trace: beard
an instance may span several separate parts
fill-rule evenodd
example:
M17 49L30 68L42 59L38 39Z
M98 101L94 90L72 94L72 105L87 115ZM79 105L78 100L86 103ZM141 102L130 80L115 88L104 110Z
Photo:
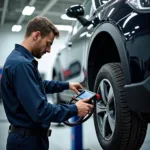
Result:
M33 47L32 54L33 56L39 59L41 58L43 54L42 51L41 44L39 43L38 42L34 48Z
M41 49L35 49L32 51L32 55L37 58L40 59L41 58L43 54L41 53Z

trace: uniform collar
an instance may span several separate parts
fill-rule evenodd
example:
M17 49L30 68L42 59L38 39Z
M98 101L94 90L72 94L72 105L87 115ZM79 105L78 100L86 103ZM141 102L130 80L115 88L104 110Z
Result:
M21 45L17 44L15 44L15 50L17 50L24 54L26 58L27 58L33 62L36 66L38 66L38 62L36 61L31 53L32 52L29 52L26 48Z

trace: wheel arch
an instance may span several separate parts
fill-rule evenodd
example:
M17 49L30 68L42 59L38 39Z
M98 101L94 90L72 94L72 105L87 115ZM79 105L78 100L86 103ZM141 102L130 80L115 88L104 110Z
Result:
M90 41L90 43L88 49L87 71L88 87L91 90L93 90L95 79L97 74L99 70L104 64L112 62L121 62L125 79L125 84L127 84L131 82L130 72L129 67L129 62L127 56L127 52L125 48L125 43L121 34L117 27L112 24L108 23L105 23L96 28L96 29ZM110 50L111 48L111 52Z

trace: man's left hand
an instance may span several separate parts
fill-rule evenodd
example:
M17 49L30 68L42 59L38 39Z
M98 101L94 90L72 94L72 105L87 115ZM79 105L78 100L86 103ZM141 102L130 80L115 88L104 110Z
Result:
M81 84L76 82L70 82L69 85L69 89L73 90L73 92L74 90L76 94L80 94L79 93L78 89L82 89L83 88Z

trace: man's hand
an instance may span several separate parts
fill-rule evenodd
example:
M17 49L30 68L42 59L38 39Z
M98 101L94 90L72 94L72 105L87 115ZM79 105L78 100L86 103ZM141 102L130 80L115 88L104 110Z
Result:
M76 82L70 82L69 85L69 89L73 90L73 92L74 90L76 94L80 94L79 93L78 89L82 89L83 88L81 84Z
M88 97L87 99L80 100L76 103L74 104L77 106L78 110L78 116L83 117L85 116L92 111L93 107L93 105L86 103L89 101Z

